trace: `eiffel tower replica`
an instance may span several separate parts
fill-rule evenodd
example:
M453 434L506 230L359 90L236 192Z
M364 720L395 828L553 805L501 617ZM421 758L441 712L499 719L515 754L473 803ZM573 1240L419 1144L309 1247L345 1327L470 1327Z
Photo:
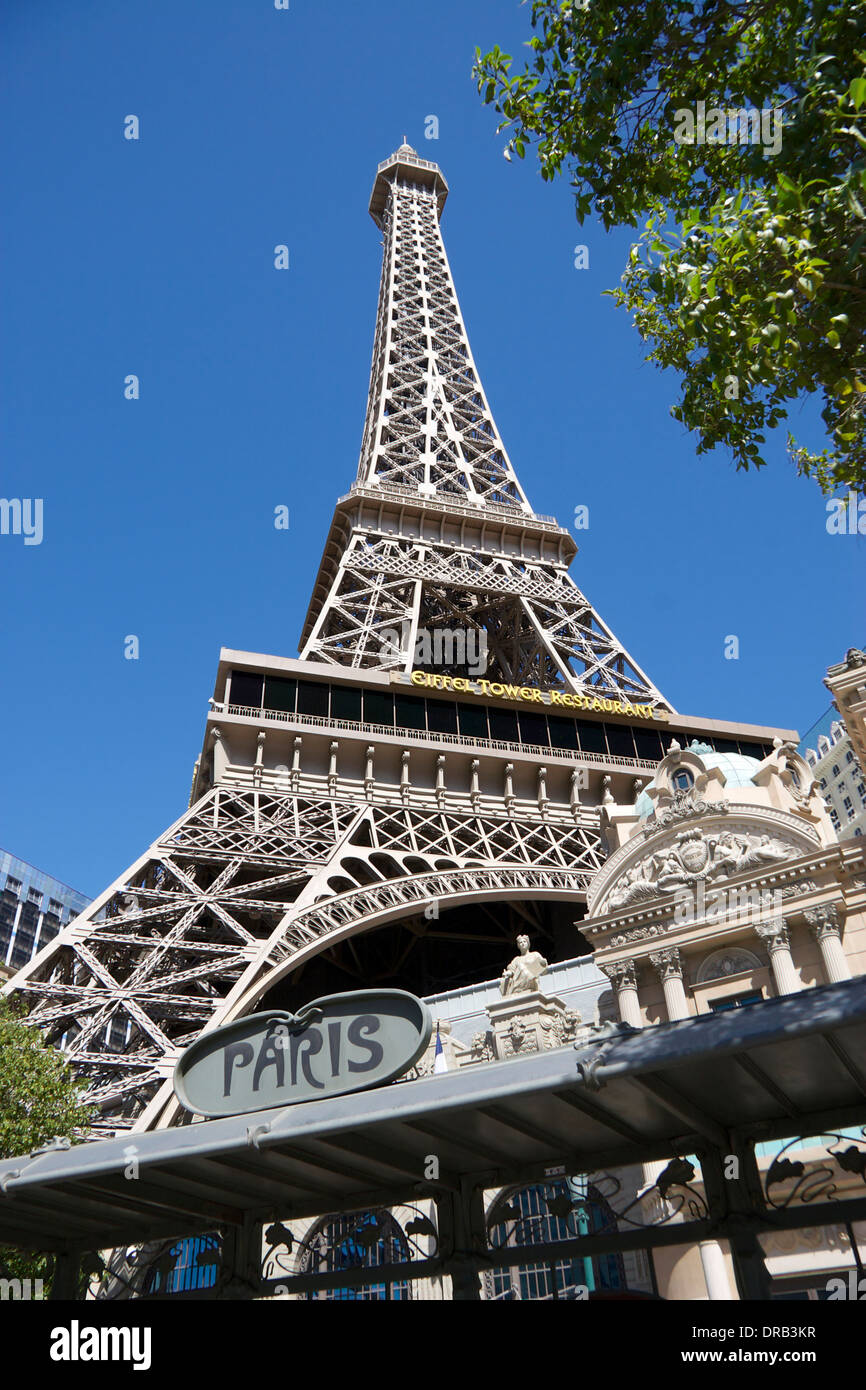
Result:
M505 451L475 367L439 228L448 189L441 170L404 143L377 171L369 208L385 246L366 419L356 482L337 502L296 659L223 649L188 808L93 904L13 978L5 990L26 996L32 1021L67 1052L97 1111L97 1131L109 1133L183 1123L170 1081L177 1056L202 1032L265 1006L292 1008L335 990L391 985L430 995L497 977L521 929L553 960L589 951L573 922L584 912L587 885L605 857L598 829L601 802L633 800L674 736L722 734L730 745L774 731L680 719L568 575L577 548L568 531L532 509Z

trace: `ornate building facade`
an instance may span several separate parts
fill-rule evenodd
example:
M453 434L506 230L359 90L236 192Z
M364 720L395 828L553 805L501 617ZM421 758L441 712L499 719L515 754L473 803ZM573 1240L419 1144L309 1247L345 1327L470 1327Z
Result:
M356 480L336 505L296 658L222 650L188 808L6 987L27 995L33 1020L64 1047L87 1085L105 1135L188 1124L171 1085L177 1056L203 1032L263 1008L291 1009L338 990L394 985L432 1001L447 1066L474 1068L573 1043L622 1023L640 1028L841 978L863 966L863 849L839 841L790 730L681 715L659 691L569 575L577 549L567 530L532 509L501 441L473 361L439 227L448 188L440 169L404 145L378 167L369 208L385 245L367 412ZM623 1175L553 1173L545 1185L487 1195L487 1225L501 1243L528 1246L602 1228L622 1212L666 1202L670 1184L639 1168ZM394 1268L395 1252L428 1254L435 1235L432 1205L272 1224L263 1255L271 1277L316 1275L354 1263ZM501 1267L484 1278L487 1297L572 1297L576 1288L721 1297L725 1252L705 1250L702 1277L641 1254ZM863 720L866 686L848 664L829 673L843 719ZM501 972L524 935L510 979L529 981L524 955L544 960L541 988L502 989ZM388 1275L364 1297L408 1297L410 1281ZM416 1286L413 1296L449 1297L447 1279ZM735 921L733 895L744 894L755 911Z

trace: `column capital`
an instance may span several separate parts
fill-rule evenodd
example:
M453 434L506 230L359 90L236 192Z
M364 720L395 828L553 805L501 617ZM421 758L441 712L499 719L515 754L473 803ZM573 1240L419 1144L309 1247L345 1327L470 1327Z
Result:
M662 981L672 978L683 978L683 969L679 949L674 946L650 953L650 959Z
M817 941L829 936L839 937L841 933L841 924L837 907L832 904L829 904L806 910L804 915L812 934Z
M599 965L600 970L607 976L614 988L618 991L628 988L636 989L636 966L633 958L627 958L612 963Z
M777 951L789 951L789 939L787 925L784 917L780 916L755 926L755 931L764 943L771 954Z

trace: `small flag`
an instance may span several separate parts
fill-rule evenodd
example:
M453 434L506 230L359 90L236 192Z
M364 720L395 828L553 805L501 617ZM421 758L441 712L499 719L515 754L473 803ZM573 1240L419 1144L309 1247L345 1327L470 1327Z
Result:
M434 1074L442 1073L448 1070L447 1063L442 1042L438 1023L437 1022L436 1038L433 1070Z

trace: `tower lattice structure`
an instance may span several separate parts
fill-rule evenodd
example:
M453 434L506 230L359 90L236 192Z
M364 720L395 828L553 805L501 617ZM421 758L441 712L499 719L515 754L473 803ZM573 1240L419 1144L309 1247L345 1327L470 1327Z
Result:
M286 984L302 991L323 962L363 985L376 976L360 944L392 923L405 928L406 951L426 934L444 941L448 911L469 906L488 922L507 909L531 929L544 903L579 905L605 854L599 838L599 805L614 781L621 801L655 767L656 758L534 743L523 724L519 740L457 731L433 709L442 694L430 693L421 728L417 693L409 683L419 632L446 629L487 634L487 680L593 698L662 715L671 709L567 574L577 549L567 531L532 510L502 444L475 368L438 226L448 187L439 169L404 145L378 169L369 210L384 234L384 256L367 412L357 481L337 505L296 659L223 651L188 810L6 986L27 996L33 1021L63 1047L87 1086L103 1130L180 1123L170 1081L177 1056L200 1033L254 1010ZM321 697L323 714L304 705ZM505 928L500 959L511 949Z
M552 517L535 515L506 453L475 366L439 226L448 187L439 169L405 144L378 170L369 211L384 233L384 251L367 412L356 483L338 505L301 641L302 657L360 668L412 670L419 634L443 629L471 631L485 651L490 678L671 708L599 616L567 572L577 547Z

